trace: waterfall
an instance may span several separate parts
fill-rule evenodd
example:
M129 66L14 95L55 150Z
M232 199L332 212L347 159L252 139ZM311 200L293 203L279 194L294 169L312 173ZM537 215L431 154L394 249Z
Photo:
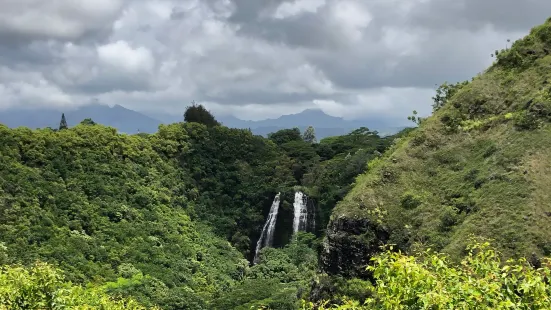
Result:
M306 231L307 227L308 216L307 203L307 197L302 192L298 191L295 193L294 204L293 202L294 211L293 234L296 234L300 230Z
M280 192L275 197L271 206L268 217L263 227L262 232L257 242L253 264L256 264L258 259L258 255L261 249L265 246L272 246L275 227L276 222L279 209L280 201Z

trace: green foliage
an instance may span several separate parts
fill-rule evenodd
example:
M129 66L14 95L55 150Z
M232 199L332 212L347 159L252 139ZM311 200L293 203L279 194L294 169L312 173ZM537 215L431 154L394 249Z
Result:
M465 81L463 82L459 82L454 84L450 84L445 82L437 88L435 96L432 98L434 103L433 104L433 112L437 111L444 106L452 96L463 87L469 83L469 81Z
M184 118L185 122L193 122L203 124L209 127L219 126L220 124L208 110L204 106L200 104L198 105L194 102L192 102L192 105L186 108L186 110L184 114Z
M300 185L316 205L318 236L325 225L336 202L347 193L357 175L366 169L366 162L391 145L392 137L382 138L365 127L341 137L333 137L316 144L314 132L305 140L297 129L276 132L267 139L253 135L250 131L223 127L204 115L201 107L193 105L186 123L160 125L157 134L125 135L87 119L73 128L57 131L49 129L31 130L26 128L10 129L0 125L0 263L30 265L39 260L55 265L68 280L81 285L91 283L97 290L112 296L129 296L145 307L159 306L165 309L243 309L256 305L278 309L297 309L299 298L305 296L317 269L317 241L315 235L299 233L291 240L290 201L283 201L276 231L276 246L285 246L279 249L269 248L263 250L258 264L250 268L242 255L250 258L275 193L292 193L296 185Z
M356 278L345 278L339 275L337 276L330 276L326 274L320 274L315 277L314 282L313 289L310 294L309 299L313 303L310 303L310 307L316 304L321 305L333 304L337 305L342 303L347 300L353 300L359 303L364 303L368 298L373 297L374 288L372 283L368 280Z
M540 122L538 118L534 115L528 111L523 111L519 113L518 113L514 119L514 124L518 129L525 130L532 130L537 128L540 124Z
M373 285L370 281L354 278L345 281L344 285L339 288L339 298L344 299L350 298L358 301L362 303L369 299L368 298L372 297L375 289Z
M343 304L327 307L327 303L316 309L460 309L549 309L551 305L551 260L545 258L538 263L542 266L532 266L524 259L510 259L504 262L500 258L500 254L493 249L488 242L474 243L467 248L467 254L460 264L452 264L447 256L427 250L417 258L389 250L373 258L373 265L367 268L373 274L376 285L373 297L368 297L364 304L351 298L344 298ZM303 309L314 309L313 304L307 302Z
M435 98L436 110L433 116L424 119L418 129L404 137L379 158L379 162L357 178L355 186L337 205L332 214L333 223L336 228L342 223L359 226L344 232L336 230L326 241L338 240L338 244L331 244L329 255L337 262L345 240L349 240L352 247L372 254L377 251L357 236L370 233L374 228L362 224L364 220L372 220L372 214L376 209L386 212L377 228L384 231L378 241L391 243L401 250L409 252L414 244L423 244L450 255L450 259L457 261L465 254L463 250L469 234L495 239L495 247L507 258L551 254L551 225L549 221L548 189L551 185L549 174L550 158L544 155L551 153L551 99L550 92L551 70L551 54L546 54L544 48L551 52L550 21L535 28L528 36L514 43L510 50L499 52L498 61L490 69L455 88L445 84ZM338 267L345 272L357 265L355 261ZM422 195L422 203L412 197L408 193ZM518 54L520 62L514 66L514 53Z
M529 35L524 38L513 43L510 49L503 50L496 55L497 60L495 67L505 68L509 70L521 71L527 69L538 59L548 56L551 50L551 23L548 19L544 24L534 27L531 31Z
M317 270L317 254L315 248L315 236L309 233L299 232L291 243L280 249L270 248L264 248L261 252L259 262L246 271L244 279L230 291L218 298L213 304L214 309L274 309L290 310L297 309L301 298L305 297L309 285Z
M445 206L442 213L440 216L441 226L441 230L445 231L450 230L452 226L456 225L458 223L459 219L458 212L459 214L460 210L454 207L449 206Z
M98 124L95 122L90 118L87 118L80 122L82 123L79 124L84 125L88 125L92 126Z
M408 116L408 120L409 120L416 124L416 125L420 125L422 121L422 118L416 115L419 113L415 110L414 109L411 116Z
M408 209L412 209L416 208L422 204L422 197L414 193L407 191L409 192L404 193L401 198L401 206L404 208Z
M190 216L197 207L193 201L196 188L189 174L181 168L177 157L185 155L191 147L187 127L192 134L195 126L176 124L161 127L159 133L147 137L120 135L114 129L98 125L88 126L79 125L73 128L56 132L50 130L10 129L0 125L0 233L0 240L5 247L0 253L7 253L7 263L30 264L39 259L59 266L68 280L78 283L95 282L112 282L121 284L107 287L107 291L136 297L145 305L159 304L165 309L208 309L208 302L217 294L228 289L240 276L243 266L242 256L225 241L216 236L208 227L191 221ZM144 278L133 278L141 273Z
M308 143L316 143L317 141L315 135L315 131L314 127L310 126L305 130L305 131L302 137L303 140Z
M283 129L273 133L268 134L268 138L278 145L280 145L293 141L301 141L302 139L301 133L299 128L296 127L292 129Z
M260 233L273 199L277 192L289 192L296 182L291 173L292 163L274 143L259 136L255 136L247 130L235 129L219 126L208 128L199 124L187 123L178 129L189 144L189 149L180 155L179 165L188 173L191 179L186 182L191 188L187 190L193 195L193 216L209 224L214 228L216 233L233 242L245 256L250 257L251 251Z
M84 288L80 286L75 286L68 282L64 282L60 271L45 263L37 263L30 268L26 268L19 266L3 266L0 270L0 309L73 309L77 310L94 309L108 309L113 310L132 309L136 310L147 309L131 299L114 298L107 295L101 288L91 286ZM157 309L155 306L149 309Z
M353 131L346 135L326 138L321 140L319 144L313 145L318 156L305 152L298 156L296 149L288 152L289 156L301 163L302 171L307 171L303 174L302 183L310 189L309 196L316 201L319 227L324 228L328 223L330 214L336 204L350 191L357 176L366 171L367 167L367 162L386 150L398 135L381 138L376 131L372 131L365 127Z

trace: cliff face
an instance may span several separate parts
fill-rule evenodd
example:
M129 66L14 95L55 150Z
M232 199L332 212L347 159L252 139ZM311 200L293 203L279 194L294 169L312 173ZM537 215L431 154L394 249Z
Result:
M332 220L327 231L327 236L324 242L324 252L321 257L321 264L325 272L331 275L341 274L347 277L358 277L363 278L367 276L365 269L369 262L369 258L388 240L388 233L383 229L368 219L364 218L349 218L345 216Z
M381 157L369 163L368 171L356 179L355 187L334 210L328 228L321 260L325 273L365 277L365 266L382 244L395 244L397 248L408 252L414 245L428 246L451 255L454 260L464 255L465 246L471 237L493 239L492 243L501 251L504 257L529 256L533 253L538 256L551 254L551 193L551 125L551 19L544 24L534 28L528 36L514 43L510 49L502 50L491 67L470 81L456 85L439 99L439 104L433 116L422 121L419 128L400 140Z

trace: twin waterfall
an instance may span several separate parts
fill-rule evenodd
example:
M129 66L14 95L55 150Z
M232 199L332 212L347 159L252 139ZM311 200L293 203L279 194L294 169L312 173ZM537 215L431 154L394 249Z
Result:
M293 236L300 230L306 230L307 221L308 217L307 202L307 198L302 192L298 191L299 192L295 192L294 203L293 202L294 211L293 232Z
M261 249L265 246L272 246L273 240L273 234L275 230L275 226L279 209L280 201L280 192L275 197L273 202L266 222L263 227L261 235L257 243L254 260L253 259L253 264L256 264L258 259L258 255Z
M258 260L258 255L261 249L265 247L271 247L273 244L273 240L276 222L280 204L280 192L275 197L273 202L266 222L263 227L262 232L257 242L253 264L256 264ZM295 194L293 206L294 210L293 231L293 236L299 231L306 231L309 223L313 226L315 226L315 216L313 213L309 216L307 205L307 196L298 190Z

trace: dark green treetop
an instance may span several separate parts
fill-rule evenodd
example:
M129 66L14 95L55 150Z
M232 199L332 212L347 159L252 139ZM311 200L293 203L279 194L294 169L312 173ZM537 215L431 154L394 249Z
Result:
M187 108L184 114L184 118L185 122L194 122L203 124L209 127L219 126L220 124L215 118L204 106L200 104L198 105L194 102L192 102L192 105Z

